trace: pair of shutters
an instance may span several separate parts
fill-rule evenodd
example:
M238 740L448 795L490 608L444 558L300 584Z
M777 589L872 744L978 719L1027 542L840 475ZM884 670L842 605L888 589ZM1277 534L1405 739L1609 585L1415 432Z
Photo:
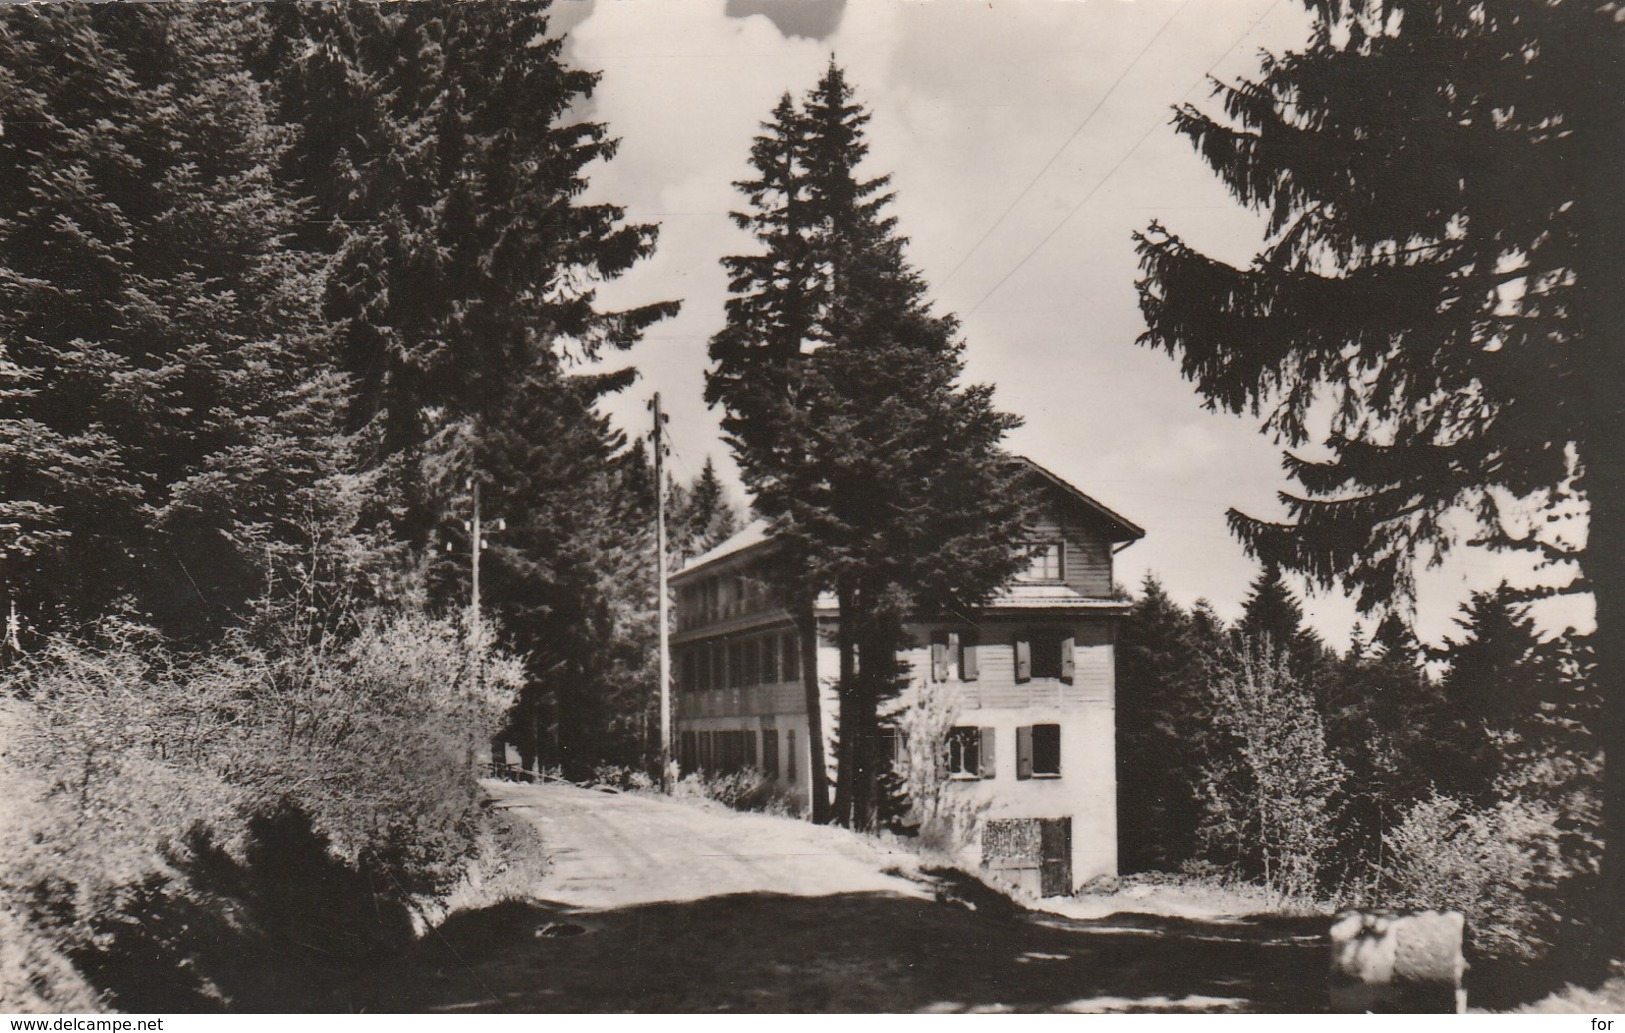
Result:
M1060 725L1045 725L1021 726L1016 729L1017 756L1017 780L1027 780L1035 776L1056 777L1060 776Z
M957 660L960 681L976 681L979 676L976 635L972 632L939 631L933 633L931 644L931 659L932 681L943 682L948 680L950 663Z
M1071 685L1075 678L1075 638L1070 635L1052 637L1048 636L1037 637L1019 634L1014 639L1015 667L1015 678L1018 683L1030 681L1033 677L1033 653L1035 640L1040 649L1058 649L1058 675L1061 681Z

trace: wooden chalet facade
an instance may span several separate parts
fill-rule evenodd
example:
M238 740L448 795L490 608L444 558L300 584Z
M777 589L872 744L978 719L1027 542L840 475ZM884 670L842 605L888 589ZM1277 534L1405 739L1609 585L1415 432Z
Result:
M1141 529L1035 463L1020 460L1028 469L1023 483L1040 496L1042 519L1020 534L1038 549L1030 569L996 596L971 622L921 621L911 624L910 684L932 684L949 692L956 716L948 739L953 777L950 789L978 819L984 865L1007 868L1011 880L1048 892L1068 892L1092 877L1117 873L1114 689L1114 626L1129 604L1112 596L1114 553L1144 535ZM805 802L811 772L804 664L815 665L828 777L833 777L837 718L834 631L840 616L831 596L817 601L818 646L811 656L802 655L794 616L778 604L760 574L774 544L759 522L691 562L671 579L677 602L673 642L678 760L685 771L759 768Z

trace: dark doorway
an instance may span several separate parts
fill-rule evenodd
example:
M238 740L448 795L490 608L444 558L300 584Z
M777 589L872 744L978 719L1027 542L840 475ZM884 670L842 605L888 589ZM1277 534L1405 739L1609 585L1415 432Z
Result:
M1069 895L1073 890L1071 856L1071 817L1040 819L1041 855L1041 896Z

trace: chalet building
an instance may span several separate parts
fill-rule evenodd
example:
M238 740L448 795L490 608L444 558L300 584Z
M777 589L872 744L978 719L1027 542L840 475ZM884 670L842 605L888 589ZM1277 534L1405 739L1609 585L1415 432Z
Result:
M911 683L950 691L955 715L949 738L952 795L977 817L981 863L1038 892L1066 893L1093 877L1117 873L1113 626L1129 607L1113 593L1113 554L1144 535L1140 528L1036 464L1024 459L1025 483L1040 499L1042 518L1023 537L1037 547L1031 566L993 599L974 622L920 621L909 626ZM815 603L818 645L810 657L803 654L794 616L776 603L760 571L775 545L758 522L685 565L672 579L677 628L673 638L678 759L684 770L730 771L755 766L805 803L811 772L803 665L813 663L820 688L820 726L832 776L837 712L834 690L838 660L833 631L840 616L832 596Z

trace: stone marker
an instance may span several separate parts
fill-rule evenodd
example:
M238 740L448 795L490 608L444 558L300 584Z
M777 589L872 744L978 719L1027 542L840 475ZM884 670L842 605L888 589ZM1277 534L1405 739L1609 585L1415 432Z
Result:
M1459 912L1352 909L1337 913L1330 928L1330 969L1328 983L1331 1011L1342 1013L1385 1012L1426 1013L1464 1013L1467 999L1463 979L1467 966L1463 953L1465 919Z

